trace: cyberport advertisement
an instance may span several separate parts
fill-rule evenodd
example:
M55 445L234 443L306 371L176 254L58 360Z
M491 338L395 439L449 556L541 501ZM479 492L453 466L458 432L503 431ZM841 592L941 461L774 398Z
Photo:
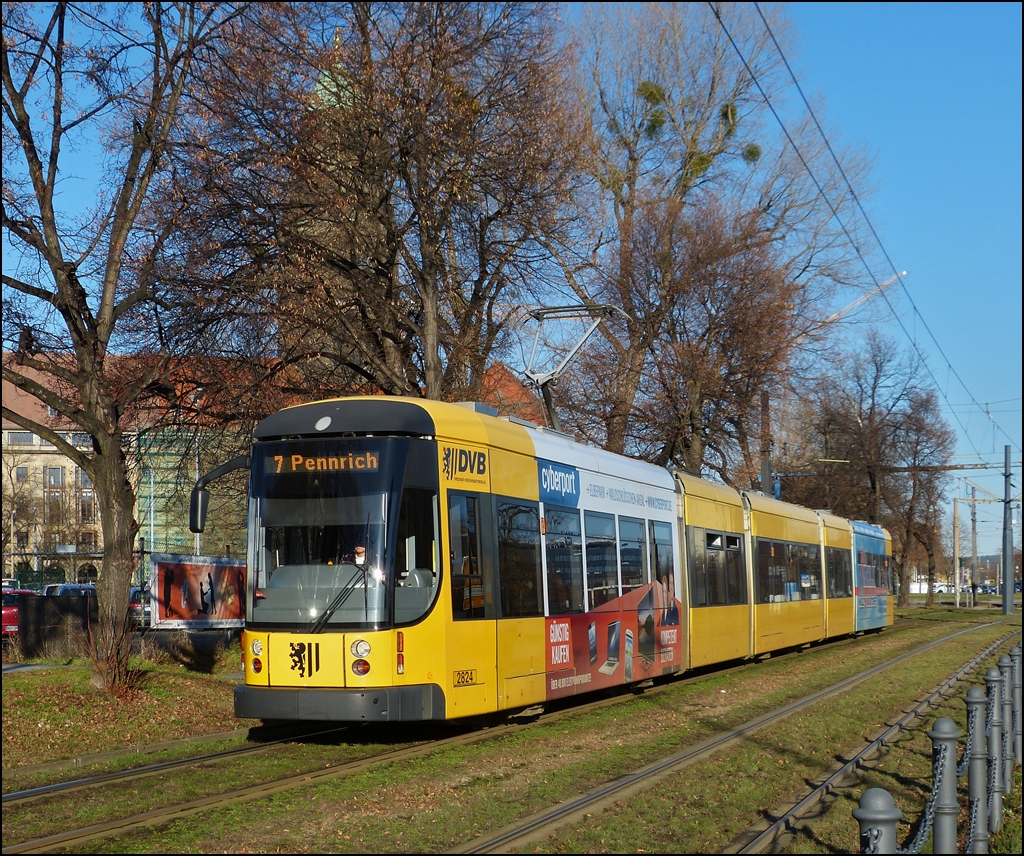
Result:
M238 628L243 627L246 580L246 566L243 560L226 558L154 553L150 555L150 595L153 627L168 629L211 629Z
M677 672L682 668L682 640L679 616L679 603L658 581L630 592L618 599L588 612L549 617L546 621L546 667L547 675L546 698L553 699Z

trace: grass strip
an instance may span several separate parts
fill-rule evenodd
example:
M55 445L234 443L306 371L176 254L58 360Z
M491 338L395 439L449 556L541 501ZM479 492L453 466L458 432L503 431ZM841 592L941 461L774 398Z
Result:
M610 707L507 733L487 743L448 749L402 764L367 770L354 777L329 781L253 803L236 804L126 839L94 842L90 852L205 852L220 851L363 852L439 852L587 790L722 729L735 725L972 623L955 612L947 621L857 639L849 645L761 663L745 670L678 685ZM886 715L936 683L1005 632L1005 627L987 627L932 650L845 694L836 708L819 708L730 751L745 753L696 765L666 785L576 829L566 830L549 848L560 851L650 851L689 852L718 850L740 831L796 792L807 778L820 774L851 741L867 739Z

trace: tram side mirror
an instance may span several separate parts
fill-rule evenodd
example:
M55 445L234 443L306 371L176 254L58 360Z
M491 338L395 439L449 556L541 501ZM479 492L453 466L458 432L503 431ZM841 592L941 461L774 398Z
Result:
M209 492L204 488L194 488L191 493L190 502L190 514L189 527L191 532L196 533L202 533L205 527L205 523L209 501Z

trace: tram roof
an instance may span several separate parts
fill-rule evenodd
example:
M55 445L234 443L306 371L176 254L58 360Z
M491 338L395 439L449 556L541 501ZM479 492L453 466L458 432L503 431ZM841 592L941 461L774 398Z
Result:
M683 486L685 493L736 507L742 507L742 500L739 492L733 488L726 485L704 480L692 473L676 470L675 475L677 479Z
M671 475L662 467L579 443L568 435L510 417L502 417L492 408L470 402L448 403L408 397L354 396L295 405L269 416L257 425L254 434L256 441L346 435L433 437L450 441L491 446L550 460L560 464L627 479L670 490L674 487Z
M756 491L742 491L743 495L749 504L752 510L766 514L772 514L785 517L794 520L799 520L812 523L816 526L818 525L818 515L812 510L766 496Z

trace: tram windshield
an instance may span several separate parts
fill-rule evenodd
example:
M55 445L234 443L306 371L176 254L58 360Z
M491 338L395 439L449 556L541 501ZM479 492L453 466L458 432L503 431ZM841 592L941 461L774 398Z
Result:
M411 480L406 473L410 444L427 442L401 439L329 438L322 441L299 441L261 445L254 449L251 509L252 582L249 593L248 623L254 626L275 625L314 633L336 627L379 627L416 620L426 612L436 590L436 488L419 485L436 479L436 469L413 464Z

